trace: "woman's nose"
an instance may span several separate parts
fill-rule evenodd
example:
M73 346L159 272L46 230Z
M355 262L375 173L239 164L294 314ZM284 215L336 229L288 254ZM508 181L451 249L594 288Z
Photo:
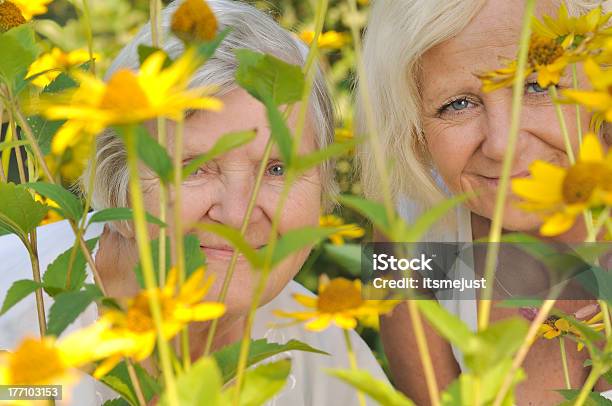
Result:
M483 153L487 158L497 161L502 161L509 146L509 141L511 122L511 98L505 99L498 99L490 103L486 107L486 118L483 129L484 138L481 147ZM519 151L522 144L520 132L519 134L515 151Z
M228 179L223 183L223 187L218 189L214 204L209 211L210 218L215 221L237 229L241 228L247 213L251 197L253 190L254 182L247 179ZM260 220L263 215L262 209L259 203L261 197L258 197L253 208L249 221L249 223L254 223Z

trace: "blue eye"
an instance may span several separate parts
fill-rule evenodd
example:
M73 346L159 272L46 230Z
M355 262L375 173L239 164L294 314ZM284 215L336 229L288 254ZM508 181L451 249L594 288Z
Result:
M281 164L274 164L270 166L269 166L267 170L268 175L273 176L283 176L284 174L284 166Z
M525 87L526 89L526 93L530 94L531 93L538 93L547 92L547 89L543 88L536 82L530 82L532 83L527 83Z
M469 103L471 103L466 99L458 99L448 104L448 107L452 108L454 110L458 111L463 110L469 107Z

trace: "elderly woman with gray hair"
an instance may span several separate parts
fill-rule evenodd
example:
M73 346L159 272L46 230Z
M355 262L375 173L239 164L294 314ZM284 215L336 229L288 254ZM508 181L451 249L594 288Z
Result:
M525 2L501 0L462 1L458 0L377 0L373 4L364 45L365 76L360 78L360 89L367 89L371 99L367 106L359 106L358 123L365 133L367 115L362 112L371 108L374 126L380 138L385 159L392 162L390 183L398 212L408 222L413 221L428 208L453 195L465 193L472 196L454 212L452 218L429 233L424 241L469 242L488 237L503 160L508 147L511 118L512 90L508 88L489 93L483 92L479 74L499 67L500 58L512 58L516 55ZM552 99L533 74L525 78L522 110L515 156L510 174L514 177L527 177L531 163L536 159L567 168L568 157ZM429 404L425 375L417 352L415 336L406 306L398 306L392 314L381 318L381 333L395 384L418 404ZM533 346L523 365L528 378L516 387L516 404L556 404L563 399L555 390L565 387L557 342L539 339ZM433 329L427 326L426 335L439 387L446 388L465 368L461 351L441 338ZM517 196L509 196L504 205L503 232L516 231L537 235L541 219L516 207ZM364 189L368 198L381 199L379 176L373 158L374 150L365 145L360 153ZM588 355L572 345L567 348L569 379L574 387L581 387L590 371L583 366ZM453 299L440 303L475 330L477 321L477 301ZM562 107L574 151L579 145L577 126L588 129L591 114L582 113L582 123L577 122L574 106L566 105ZM513 276L494 289L516 291L533 283L536 275L515 266ZM581 16L599 6L610 9L610 3L599 0L564 0L570 15ZM584 224L579 223L556 239L562 242L583 242L585 235ZM536 3L536 16L556 15L561 1L541 0ZM577 300L558 301L557 306L567 314L575 313L589 303ZM518 314L519 310L493 307L491 317L494 321ZM598 136L602 144L610 143L610 128L605 124ZM556 86L562 89L572 87L571 69ZM586 76L579 70L578 83L586 84ZM497 260L512 264L513 258L500 256ZM598 391L608 387L604 382L598 382ZM477 266L472 272L483 272Z
M184 161L210 149L222 135L239 130L256 129L257 134L253 141L227 153L199 169L184 181L182 188L182 218L185 223L200 222L222 224L240 229L270 133L264 106L235 84L234 76L237 65L234 49L243 48L271 54L289 63L303 65L308 48L267 15L244 3L228 0L208 0L217 18L220 31L228 27L232 30L213 56L194 76L192 86L215 85L225 108L219 113L204 111L191 112L184 123ZM286 387L272 402L278 405L317 405L357 404L356 390L327 377L323 368L349 367L342 331L334 327L322 333L310 333L296 326L270 328L273 310L297 311L299 307L290 296L295 293L310 294L305 288L292 280L308 256L309 249L303 249L282 262L270 277L254 322L252 338L264 338L276 342L298 339L327 352L330 356L292 351L292 371ZM134 234L127 222L88 228L86 238L101 237L94 253L96 263L110 297L122 297L135 293L137 286L132 270L138 258ZM97 164L92 204L95 209L129 206L125 145L110 130L97 137ZM327 163L302 175L291 188L278 227L279 235L296 228L317 224L323 200L334 193L333 170ZM212 349L235 342L242 336L245 319L257 279L246 260L239 256L226 300L227 312L219 323ZM274 148L266 167L261 188L250 218L245 237L251 246L258 248L266 244L284 180L284 168L278 152ZM309 104L309 114L300 150L303 155L333 142L333 108L322 76L317 74ZM25 300L0 319L0 348L11 349L26 335L36 332L33 300ZM0 240L0 296L4 296L14 280L26 278L30 260L15 238L8 236ZM217 297L233 252L232 247L214 235L198 233L202 249L206 254L208 271L216 275L210 298ZM65 221L38 228L41 269L72 245L74 237ZM120 52L107 76L121 68L137 69L139 65L137 52L138 44L151 44L151 33L148 25ZM95 404L113 397L101 384L86 379L78 388L74 400L79 405ZM382 380L386 379L378 363L359 336L351 332L360 366ZM159 182L143 168L141 173L147 211L156 214L159 210ZM203 323L191 328L192 355L201 355L209 326ZM182 52L181 42L169 37L163 47L172 59ZM92 306L70 328L78 328L93 322L98 315ZM164 31L168 30L170 18L180 1L165 8L162 16ZM172 152L173 126L169 123L168 143ZM295 124L295 117L289 117L290 126ZM46 306L52 303L46 296Z

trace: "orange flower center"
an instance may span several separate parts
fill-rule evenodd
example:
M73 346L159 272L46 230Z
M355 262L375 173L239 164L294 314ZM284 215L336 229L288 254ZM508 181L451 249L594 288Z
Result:
M105 109L123 111L128 111L149 106L149 102L147 97L138 83L138 79L135 73L127 69L121 69L111 78L106 88L100 107Z
M581 203L585 203L589 201L593 193L598 186L606 190L612 190L612 169L608 168L605 164L593 162L580 162L569 168L563 181L562 190L564 201L569 204Z
M53 379L62 375L65 371L65 366L60 357L58 351L54 348L49 346L44 342L34 339L25 339L14 354L10 355L9 366L11 383L17 384L28 385L50 383Z
M564 51L562 47L558 44L554 40L540 37L533 37L528 52L528 59L532 66L536 66L552 64L557 59L563 55Z
M360 292L351 281L344 279L335 279L330 282L320 294L318 300L317 307L321 312L330 313L335 313L357 308L363 303L363 300Z
M13 28L26 23L26 21L22 14L20 10L16 5L9 1L5 1L2 3L0 3L0 33L5 32Z
M215 38L217 30L217 22L213 12L204 0L187 0L176 11L172 18L171 28L174 34L185 42L196 41L209 41Z

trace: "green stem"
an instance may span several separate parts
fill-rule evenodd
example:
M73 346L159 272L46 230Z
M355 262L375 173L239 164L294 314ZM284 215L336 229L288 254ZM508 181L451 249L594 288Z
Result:
M566 389L571 389L571 382L570 380L568 367L566 351L565 346L565 340L563 336L562 335L559 339L560 351L562 364L563 368L565 385L566 385Z
M591 393L594 386L601 375L601 369L594 365L591 370L574 403L574 406L582 406L585 402Z
M4 165L2 162L2 157L0 154L0 182L5 183L8 181L4 170ZM3 122L4 104L1 100L0 103L0 129L1 129Z
M160 22L161 7L160 0L150 0L150 21L151 27L152 47L160 47L161 20Z
M552 101L555 106L555 110L558 120L564 139L565 146L569 161L572 166L575 162L575 158L565 119L563 112L559 103L555 102L558 96L556 86L553 85L549 87L549 91Z
M531 31L531 26L530 22L533 14L535 0L527 0L525 10L519 46L517 73L514 79L513 88L512 110L507 149L503 162L501 175L496 198L495 206L488 239L489 245L486 256L484 278L488 281L493 281L495 276L495 267L499 250L499 243L502 229L504 209L507 198L510 174L515 154L516 145L518 137L522 104L522 98L524 90L523 74L525 71ZM492 292L492 283L489 283L486 289L484 289L479 308L478 321L479 331L487 328L490 315Z
M133 127L127 127L125 140L127 155L127 160L130 179L130 197L133 209L136 238L143 274L146 289L156 293L149 295L149 301L150 309L156 329L157 341L166 388L170 405L179 406L177 388L170 358L170 350L168 342L164 339L161 305L159 295L157 294L156 283L147 227L144 205L138 169L138 157L136 141Z
M241 225L240 234L244 236L248 227L250 220L262 182L265 171L268 165L269 158L273 145L273 139L271 136L266 145L256 179L254 188L248 203L245 216ZM239 254L239 250L234 250L228 269L226 273L220 294L217 301L223 304L227 296ZM218 324L219 318L212 320L211 326L208 333L204 352L204 356L208 356L211 350Z
M159 286L165 285L166 275L166 241L167 241L165 228L160 228L158 236L159 276ZM159 217L162 222L166 223L167 219L168 201L168 189L166 183L161 181L159 183L159 192L160 212ZM157 130L158 142L165 150L167 146L167 141L166 120L162 117L157 117Z
M501 406L504 399L515 377L515 375L525 359L530 348L534 341L538 331L543 322L546 320L556 301L555 299L546 299L536 316L530 325L526 336L514 357L510 370L506 374L494 401L493 406Z
M185 282L186 276L184 246L182 216L182 173L183 151L184 127L184 118L181 118L176 124L173 140L174 144L174 182L172 203L173 211L173 224L174 254L174 260L178 275L179 286ZM186 325L181 332L181 352L184 371L189 370L191 363L189 345L188 327Z
M373 152L376 168L378 172L385 211L388 219L388 224L393 224L396 216L391 189L390 180L386 164L387 160L385 155L385 151L381 148L382 143L376 130L374 114L371 107L371 98L367 87L361 47L361 37L360 28L354 18L350 20L350 28L354 45L357 75L364 84L360 87L359 96L361 99L365 114L368 139ZM356 0L348 0L349 8L349 12L355 16L357 13Z
M126 362L128 373L136 394L139 406L146 406L146 400L143 393L141 385L134 367L132 361L126 357Z
M91 23L91 18L90 14L89 1L87 0L83 0L83 11L84 25L86 33L87 39L87 43L90 61L91 61L90 70L93 75L97 74L96 73L96 69L94 56L93 51L93 35Z
M439 392L432 361L427 341L419 311L415 300L409 300L406 302L409 312L412 326L417 344L417 348L420 356L424 372L431 405L436 406L440 405Z
M23 158L21 152L21 146L15 146L15 152L17 164L20 183L25 184L26 182L26 177L23 164ZM19 140L16 123L15 119L14 114L9 113L9 126L14 140Z
M28 247L27 247L30 257L34 282L41 283L41 277L40 268L37 250L36 234L35 231L30 234L30 242ZM46 336L46 318L45 314L44 301L42 293L42 288L36 288L35 294L37 310L37 315L39 327L39 332L41 337Z
M586 242L595 242L597 239L597 237L609 217L612 206L607 206L600 214L597 221L594 225L591 230L589 230Z
M576 117L578 137L580 145L582 145L583 129L582 131L581 113L580 104L576 103L575 105L576 111ZM575 90L578 90L577 66L578 64L574 63L572 65L572 74L573 86Z
M356 357L353 348L350 336L349 330L343 329L344 337L345 340L350 367L353 371L357 371L358 367ZM366 406L364 394L358 389L357 396L358 394L359 404L362 406Z

